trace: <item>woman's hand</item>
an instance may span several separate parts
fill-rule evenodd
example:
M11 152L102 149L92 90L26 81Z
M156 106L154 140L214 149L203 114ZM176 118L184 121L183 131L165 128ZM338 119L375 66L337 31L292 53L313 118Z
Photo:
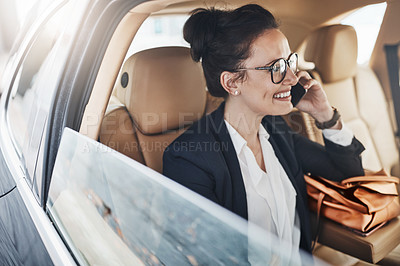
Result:
M314 79L305 71L300 71L296 74L300 84L306 89L306 93L297 105L296 107L301 111L305 112L311 115L317 121L322 123L330 120L333 116L334 112L320 83ZM332 129L341 129L341 123L337 123Z

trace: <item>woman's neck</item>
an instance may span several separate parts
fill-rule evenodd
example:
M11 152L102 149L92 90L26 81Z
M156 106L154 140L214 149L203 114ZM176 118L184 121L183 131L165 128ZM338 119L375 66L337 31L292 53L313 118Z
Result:
M224 118L248 143L252 143L258 140L258 136L259 126L262 120L262 116L256 114L245 105L238 101L235 101L235 99L227 99L225 106L224 114Z

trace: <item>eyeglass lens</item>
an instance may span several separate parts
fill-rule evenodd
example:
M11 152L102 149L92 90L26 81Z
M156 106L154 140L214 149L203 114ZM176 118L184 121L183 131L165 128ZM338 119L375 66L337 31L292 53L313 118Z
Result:
M278 83L282 82L286 75L287 69L287 64L293 73L297 72L298 61L297 54L293 54L288 58L287 62L285 59L280 59L273 64L272 67L271 71L272 77L272 81L277 84Z

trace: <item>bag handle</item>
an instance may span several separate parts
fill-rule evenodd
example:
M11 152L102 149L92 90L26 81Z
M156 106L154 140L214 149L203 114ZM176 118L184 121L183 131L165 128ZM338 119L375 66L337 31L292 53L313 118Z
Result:
M399 179L396 177L388 176L384 175L380 176L378 175L375 175L371 176L359 176L348 178L342 181L341 183L343 184L347 184L357 182L389 182L399 184Z
M346 198L337 191L319 182L313 178L306 175L304 176L306 183L307 183L311 186L324 193L337 201L342 204L350 206L354 209L355 209L363 213L368 213L368 207L363 204L353 201L350 200Z
M311 247L311 251L313 251L317 242L318 242L320 231L320 223L321 225L320 219L320 215L323 202L325 195L324 193L319 193L319 195L317 205L317 226L316 235L315 235L313 243Z

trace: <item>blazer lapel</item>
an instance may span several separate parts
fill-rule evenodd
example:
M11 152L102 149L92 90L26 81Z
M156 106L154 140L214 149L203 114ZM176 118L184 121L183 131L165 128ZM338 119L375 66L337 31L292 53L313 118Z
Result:
M297 160L293 151L291 150L282 150L286 147L290 147L288 143L285 143L287 145L282 145L283 143L277 143L284 141L284 138L279 138L279 140L277 135L281 134L285 134L285 132L275 132L278 130L274 124L274 120L275 120L273 116L268 116L263 119L263 125L266 129L270 135L269 140L271 144L278 159L293 185L297 191L299 191L293 171L293 166L289 165L289 161L296 162Z
M230 173L232 189L231 199L232 201L232 208L233 212L248 220L247 202L245 189L240 167L238 159L231 139L224 120L224 110L225 102L223 102L216 111L209 116L211 124L210 132L214 135L215 139L220 143L221 150L229 172Z
M302 190L300 184L297 184L293 171L297 170L297 166L294 170L289 161L296 162L296 156L293 150L289 149L290 147L285 138L281 138L278 134L287 134L287 132L278 132L276 126L274 123L274 118L270 116L263 118L263 124L271 136L269 140L272 146L279 161L282 165L295 189L297 193L297 202L296 207L301 220L300 224L302 233L301 242L301 247L306 250L310 251L311 243L311 238L310 223L308 215L307 216L308 210L306 204L308 198L304 198ZM289 147L286 150L285 147Z

